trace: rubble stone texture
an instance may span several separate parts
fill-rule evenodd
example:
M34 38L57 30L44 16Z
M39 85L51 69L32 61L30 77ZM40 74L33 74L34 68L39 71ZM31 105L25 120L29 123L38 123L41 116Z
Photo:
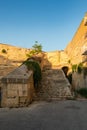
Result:
M32 71L28 71L26 66L24 65L22 65L16 69L5 76L1 79L2 83L1 89L2 95L1 106L4 107L14 107L25 106L29 105L30 102L31 104L34 92L33 76L33 72Z
M64 51L58 51L48 52L44 52L44 56L42 61L43 67L41 87L40 91L37 94L37 99L56 99L60 98L71 97L70 85L63 73L62 70L59 70L64 66L69 66L69 61L73 64L77 64L83 61L82 56L82 55L87 48L87 13L84 18L83 18L81 23L74 36L72 40L67 46ZM22 62L26 60L27 58L26 54L29 53L29 49L20 48L4 44L0 44L0 78L1 78L9 73L22 64ZM6 53L3 53L2 50L5 49L6 51Z
M39 91L37 93L37 97L35 97L35 100L57 100L61 99L70 98L72 97L71 90L70 91L71 87L62 70L58 69L60 70L56 69L47 69L49 70L44 70L42 74L42 78L41 87Z

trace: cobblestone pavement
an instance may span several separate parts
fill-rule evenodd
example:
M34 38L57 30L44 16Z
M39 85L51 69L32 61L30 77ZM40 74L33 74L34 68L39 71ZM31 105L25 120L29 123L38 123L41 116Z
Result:
M87 101L72 101L68 100L68 101L43 102L35 102L28 107L26 108L11 108L13 109L7 108L0 108L0 130L87 130Z

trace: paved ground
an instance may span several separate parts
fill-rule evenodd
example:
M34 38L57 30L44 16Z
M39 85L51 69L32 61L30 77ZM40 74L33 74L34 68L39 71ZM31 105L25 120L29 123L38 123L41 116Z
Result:
M68 100L70 101L64 101L52 102L46 103L48 102L43 102L35 103L31 105L27 108L15 108L11 109L7 108L1 108L0 111L0 130L87 130L87 101L72 101Z

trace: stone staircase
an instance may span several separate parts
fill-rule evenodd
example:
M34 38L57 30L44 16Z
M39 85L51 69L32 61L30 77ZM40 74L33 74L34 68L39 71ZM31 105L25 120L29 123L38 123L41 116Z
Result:
M48 101L53 100L59 100L68 98L72 98L72 96L70 88L71 87L62 70L60 69L50 69L46 70L46 68L42 73L42 79L40 89L36 92L36 96L35 96L34 100L44 100Z

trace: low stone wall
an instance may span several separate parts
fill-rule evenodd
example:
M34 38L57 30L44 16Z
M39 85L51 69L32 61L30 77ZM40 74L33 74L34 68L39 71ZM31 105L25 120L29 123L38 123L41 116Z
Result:
M1 106L4 107L15 107L26 106L30 104L32 102L33 98L34 91L33 78L33 73L32 71L28 71L26 66L24 65L23 65L19 67L4 77L2 78L1 83L2 83L1 90Z

